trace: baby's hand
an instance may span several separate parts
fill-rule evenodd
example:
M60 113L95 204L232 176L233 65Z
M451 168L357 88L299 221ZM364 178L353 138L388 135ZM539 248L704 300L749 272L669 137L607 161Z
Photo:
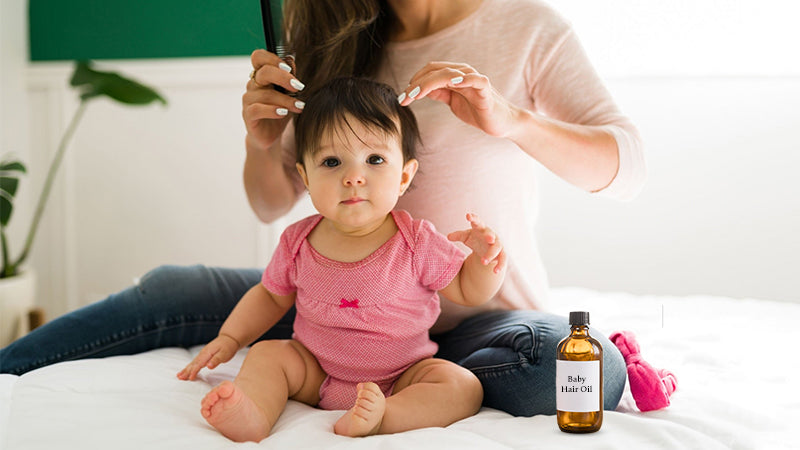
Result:
M489 265L496 262L494 269L494 273L499 273L505 269L506 261L506 255L498 237L492 230L484 225L475 214L469 213L465 216L471 225L470 229L452 232L447 236L449 240L462 242L470 248L477 257L479 257L483 265Z
M176 376L182 380L195 380L198 373L204 366L209 369L213 369L220 364L228 361L235 355L239 348L239 343L232 337L225 335L220 335L204 347L196 357L182 370Z

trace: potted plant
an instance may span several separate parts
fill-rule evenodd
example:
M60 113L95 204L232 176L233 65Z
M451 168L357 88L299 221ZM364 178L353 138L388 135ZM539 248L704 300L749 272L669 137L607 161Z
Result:
M104 72L93 69L89 61L78 61L70 80L70 85L78 90L80 95L80 103L61 139L48 171L32 217L22 249L15 257L12 253L6 234L6 229L12 216L15 196L21 175L26 172L26 166L16 158L3 156L0 160L0 248L2 252L0 256L0 341L0 347L22 331L20 320L32 305L34 280L31 271L20 270L28 257L50 193L54 179L59 169L66 149L82 117L89 102L93 99L104 96L126 105L146 105L157 101L166 106L166 101L161 95L151 88L113 72Z

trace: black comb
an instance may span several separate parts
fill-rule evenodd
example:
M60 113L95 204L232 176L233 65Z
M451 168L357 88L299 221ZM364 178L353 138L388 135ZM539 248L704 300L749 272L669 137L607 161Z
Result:
M260 0L262 19L267 50L283 58L285 57L285 49L283 41L283 29L282 25L283 17L283 0Z
M266 49L275 54L282 59L285 57L285 48L283 40L283 0L260 0L260 4L264 34L265 35ZM279 86L274 86L275 90L282 93L288 93L285 89Z

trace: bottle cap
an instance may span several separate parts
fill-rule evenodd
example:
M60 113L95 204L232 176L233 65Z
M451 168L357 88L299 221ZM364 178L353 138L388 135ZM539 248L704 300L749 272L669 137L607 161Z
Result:
M589 312L583 311L574 311L569 313L569 321L570 325L589 325Z

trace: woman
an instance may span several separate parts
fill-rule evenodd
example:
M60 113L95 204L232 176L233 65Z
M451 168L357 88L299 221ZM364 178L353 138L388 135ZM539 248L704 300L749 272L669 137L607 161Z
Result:
M619 199L633 198L642 186L645 171L639 133L619 111L585 55L570 25L539 0L329 0L286 0L289 51L296 56L294 71L275 55L259 49L251 57L254 70L243 98L243 116L247 129L244 181L251 208L266 223L285 215L303 194L303 185L294 168L291 114L302 114L302 97L326 80L339 75L364 75L395 87L402 105L412 108L420 124L423 146L418 153L420 168L412 188L401 199L397 207L432 222L443 234L460 229L464 211L475 211L503 237L508 257L508 274L498 294L481 308L462 308L442 298L442 313L431 334L440 347L437 357L449 359L473 371L484 387L484 405L522 416L555 413L555 344L570 332L565 318L546 313L547 280L533 234L539 205L535 169L538 163L578 188ZM160 347L201 345L213 339L238 298L259 279L260 271L189 267L161 267L144 276L139 285L54 321L0 352L0 372L20 373L61 360L134 353ZM625 384L625 366L618 350L595 331L604 346L604 408L615 409ZM284 339L291 337L291 312L264 337ZM295 97L275 91L276 84Z

